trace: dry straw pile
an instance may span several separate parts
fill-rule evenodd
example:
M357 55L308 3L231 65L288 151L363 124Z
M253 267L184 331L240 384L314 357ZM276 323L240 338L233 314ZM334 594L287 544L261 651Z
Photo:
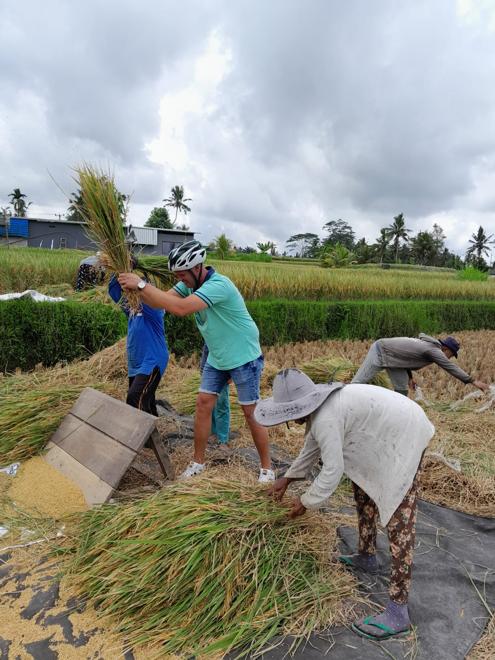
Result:
M12 462L26 459L40 452L85 387L100 389L111 395L119 397L124 396L127 389L126 381L127 367L125 360L125 339L95 355L88 360L75 362L68 365L38 370L32 373L0 378L0 465L6 465Z
M315 359L298 366L305 373L316 383L326 383L330 381L336 381L349 383L359 368L349 360L339 356L331 355ZM167 383L167 378L164 385L164 392L174 406L181 412L185 414L194 414L196 400L200 382L199 370L191 375L183 373L180 378ZM270 396L274 378L280 369L275 363L266 360L261 381L261 393L263 397ZM231 424L235 427L243 424L244 416L238 404L235 386L231 384L230 391L231 413ZM382 387L391 388L390 382L385 372L381 372L371 382Z
M323 516L312 513L295 521L289 521L285 507L267 497L259 487L239 486L239 480L200 479L167 487L149 498L117 506L106 506L83 515L77 534L76 550L68 565L69 578L128 640L129 648L147 649L147 657L166 657L170 654L223 655L236 648L238 655L254 654L278 633L293 633L300 639L315 629L341 622L349 615L350 599L355 593L355 581L339 564L330 562L329 554L335 543L335 528Z

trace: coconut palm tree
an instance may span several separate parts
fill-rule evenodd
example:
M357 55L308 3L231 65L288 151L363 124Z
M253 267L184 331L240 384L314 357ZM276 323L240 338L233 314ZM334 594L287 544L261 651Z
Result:
M385 253L390 241L387 228L381 228L380 231L380 235L377 239L373 247L376 251L378 255L380 260L380 264L382 264L384 259Z
M491 250L489 246L495 242L493 239L493 234L487 236L482 226L480 226L477 232L472 234L472 236L469 242L471 244L466 253L466 259L476 267L482 270L486 267L483 256L489 255Z
M401 240L408 242L409 238L408 234L410 230L406 228L405 223L404 217L402 213L398 214L400 215L394 217L394 222L388 227L386 229L389 240L392 240L394 249L396 264L398 261L398 254Z
M184 198L184 190L183 186L176 185L171 189L171 193L170 197L161 201L165 202L165 206L175 207L175 217L173 223L174 226L177 220L177 216L179 212L184 213L186 216L192 209L185 203L192 201L192 198Z
M256 244L261 253L266 254L268 253L271 247L272 243L270 242L263 243L261 242L257 242Z
M12 193L10 193L9 197L14 210L14 217L26 217L27 209L31 204L32 202L26 203L25 199L27 196L21 192L20 188L15 188Z

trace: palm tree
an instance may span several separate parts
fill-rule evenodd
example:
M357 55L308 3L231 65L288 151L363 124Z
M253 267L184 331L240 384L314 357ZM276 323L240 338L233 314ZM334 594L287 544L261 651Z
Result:
M11 204L13 205L15 217L26 217L27 208L31 205L32 202L26 203L25 199L27 196L21 192L20 188L15 188L12 193L9 194Z
M395 260L397 264L398 261L398 255L401 239L406 243L409 239L408 233L410 230L405 227L405 222L404 217L402 213L398 214L400 215L394 217L394 222L388 227L386 229L389 240L393 240L393 243L395 255Z
M467 260L471 262L478 268L482 269L486 266L482 255L488 255L491 250L489 245L494 243L493 239L493 234L487 236L482 226L479 226L477 233L472 233L472 238L468 241L471 245L468 249L466 253Z
M184 190L183 186L175 185L171 190L171 196L161 201L165 202L165 206L175 207L175 217L173 222L174 226L177 220L177 216L178 212L184 213L185 215L192 210L186 203L193 200L190 198L184 198Z
M355 256L356 255L345 246L339 243L328 248L323 255L321 261L321 265L326 268L337 268L350 266Z
M229 256L233 249L233 244L231 240L223 233L217 237L213 240L210 247L214 250L219 258L223 260Z
M271 248L272 244L271 242L261 243L263 242L257 242L256 244L258 248L262 254L267 254Z
M380 231L380 235L377 239L374 247L378 254L380 259L380 264L382 264L386 250L389 244L390 240L388 233L388 229L383 227Z

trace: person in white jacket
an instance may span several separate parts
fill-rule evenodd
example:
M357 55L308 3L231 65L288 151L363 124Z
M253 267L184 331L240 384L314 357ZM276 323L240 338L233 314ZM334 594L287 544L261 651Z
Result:
M344 473L352 480L358 517L359 545L357 554L340 558L344 563L373 573L377 573L376 542L378 517L387 530L391 555L391 571L388 603L383 614L363 618L353 624L353 630L359 634L374 639L384 639L409 632L411 626L407 605L410 586L415 533L417 494L423 453L434 434L435 429L419 405L398 393L374 385L332 383L316 385L308 376L296 369L285 369L274 378L273 397L258 402L254 416L260 425L271 426L292 420L306 424L305 442L301 452L284 476L276 480L267 492L276 499L282 499L290 482L306 478L319 458L322 463L321 471L305 493L293 500L290 517L302 516L308 508L317 510L336 489Z

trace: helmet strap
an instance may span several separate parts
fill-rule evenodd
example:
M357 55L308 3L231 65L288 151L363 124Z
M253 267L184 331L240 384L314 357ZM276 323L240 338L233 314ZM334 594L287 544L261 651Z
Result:
M203 274L203 265L201 262L201 267L198 275L197 277L191 269L191 273L193 277L195 282L195 287L194 285L193 291L195 291L200 287L202 274Z

